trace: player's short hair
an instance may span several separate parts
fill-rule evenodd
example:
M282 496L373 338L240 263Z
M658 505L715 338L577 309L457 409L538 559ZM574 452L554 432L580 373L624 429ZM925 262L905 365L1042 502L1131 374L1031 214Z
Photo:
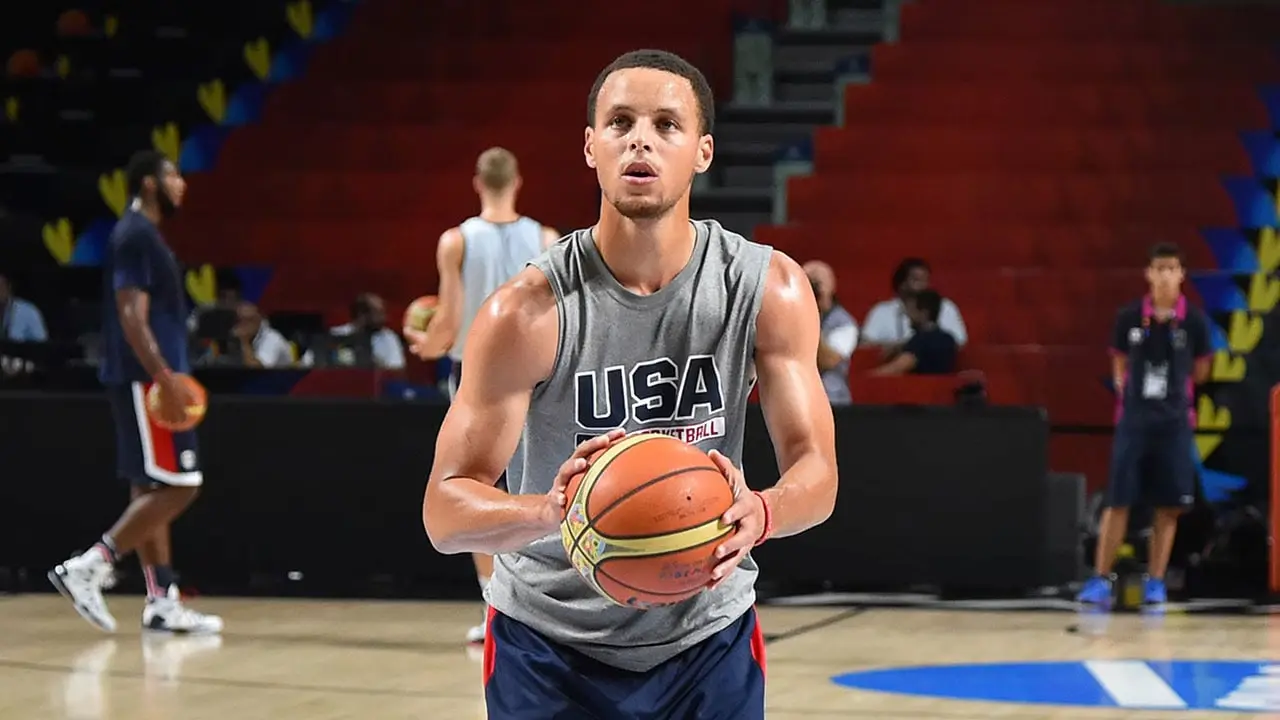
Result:
M149 177L154 177L158 183L164 164L167 159L164 154L154 150L142 150L134 154L130 159L126 168L126 178L128 191L131 196L135 196L141 193L144 178Z
M652 49L642 49L625 53L617 58L602 70L594 82L587 103L587 125L595 127L598 96L608 76L617 71L640 68L660 70L680 76L689 81L697 101L701 136L714 132L715 108L713 92L707 80L700 70L681 57L668 51Z
M1180 264L1184 263L1183 255L1178 245L1170 242L1162 242L1156 244L1151 247L1148 253L1148 265L1159 259L1177 259Z
M926 289L915 294L913 301L918 310L924 313L930 322L935 322L939 319L942 303L942 296L937 292L930 289Z
M519 173L517 160L513 153L501 147L493 147L485 151L478 157L476 165L476 174L483 186L492 191L501 191L510 187L517 177Z

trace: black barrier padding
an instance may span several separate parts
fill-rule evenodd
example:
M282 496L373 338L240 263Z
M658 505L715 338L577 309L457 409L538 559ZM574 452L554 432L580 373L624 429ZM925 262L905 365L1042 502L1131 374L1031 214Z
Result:
M292 572L301 573L308 591L368 594L374 584L393 585L408 595L437 595L475 586L468 556L441 556L431 548L421 524L422 496L444 407L421 404L232 398L214 398L200 435L206 482L201 497L174 528L175 561L186 581L202 589L233 593L261 591ZM1047 543L1045 534L1047 423L1036 409L996 408L962 412L946 408L852 408L838 410L837 427L841 473L840 497L832 519L808 533L769 542L756 551L767 582L785 588L818 583L844 589L900 588L922 584L977 591L1024 590L1062 579L1045 578ZM98 395L0 395L0 449L4 477L0 484L0 566L23 568L34 578L73 551L91 544L122 510L128 489L113 478L114 444L105 401ZM777 481L777 467L758 407L752 407L743 462L750 485L761 489Z
M1043 511L1046 494L1048 424L1038 409L990 408L970 411L942 408L857 407L838 410L837 437L841 484L836 510L827 523L797 537L763 545L756 554L766 576L781 574L800 585L821 582L844 588L903 588L921 585L987 592L1030 588L1043 583L1041 567L1046 551ZM745 461L749 481L762 487L775 483L779 473L759 415L751 423Z

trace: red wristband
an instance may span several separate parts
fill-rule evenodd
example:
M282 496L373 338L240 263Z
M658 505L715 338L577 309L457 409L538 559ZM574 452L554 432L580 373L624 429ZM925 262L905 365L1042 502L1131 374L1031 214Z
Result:
M771 509L768 502L761 491L751 491L760 499L764 513L765 518L764 523L764 528L760 536L752 547L757 547L767 540L773 533L774 529Z

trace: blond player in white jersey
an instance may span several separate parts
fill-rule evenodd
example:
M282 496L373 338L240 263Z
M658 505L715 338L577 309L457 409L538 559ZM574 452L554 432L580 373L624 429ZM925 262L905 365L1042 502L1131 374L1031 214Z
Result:
M452 361L449 386L451 397L461 376L461 361L468 331L485 299L560 237L557 231L516 212L516 198L522 184L515 156L505 148L493 147L479 155L473 186L480 200L480 214L444 232L438 241L437 258L439 281L437 308L425 332L406 327L403 331L413 353L424 360L437 359L447 354ZM493 556L476 553L473 557L482 593L493 573ZM468 630L467 642L479 643L484 641L485 623Z

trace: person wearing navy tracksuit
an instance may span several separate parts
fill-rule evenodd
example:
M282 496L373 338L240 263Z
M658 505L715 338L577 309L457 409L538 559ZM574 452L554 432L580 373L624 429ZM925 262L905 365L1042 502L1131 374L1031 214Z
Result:
M1112 566L1127 531L1130 507L1141 499L1155 508L1143 600L1144 605L1160 606L1168 599L1164 580L1180 515L1194 504L1196 475L1194 452L1194 384L1207 377L1210 357L1209 321L1201 310L1189 304L1181 289L1185 271L1178 247L1163 243L1152 248L1146 272L1151 291L1142 299L1125 306L1118 312L1112 342L1113 373L1117 394L1117 417L1110 472L1095 559L1096 575L1087 582L1077 598L1082 604L1109 607L1112 599Z

